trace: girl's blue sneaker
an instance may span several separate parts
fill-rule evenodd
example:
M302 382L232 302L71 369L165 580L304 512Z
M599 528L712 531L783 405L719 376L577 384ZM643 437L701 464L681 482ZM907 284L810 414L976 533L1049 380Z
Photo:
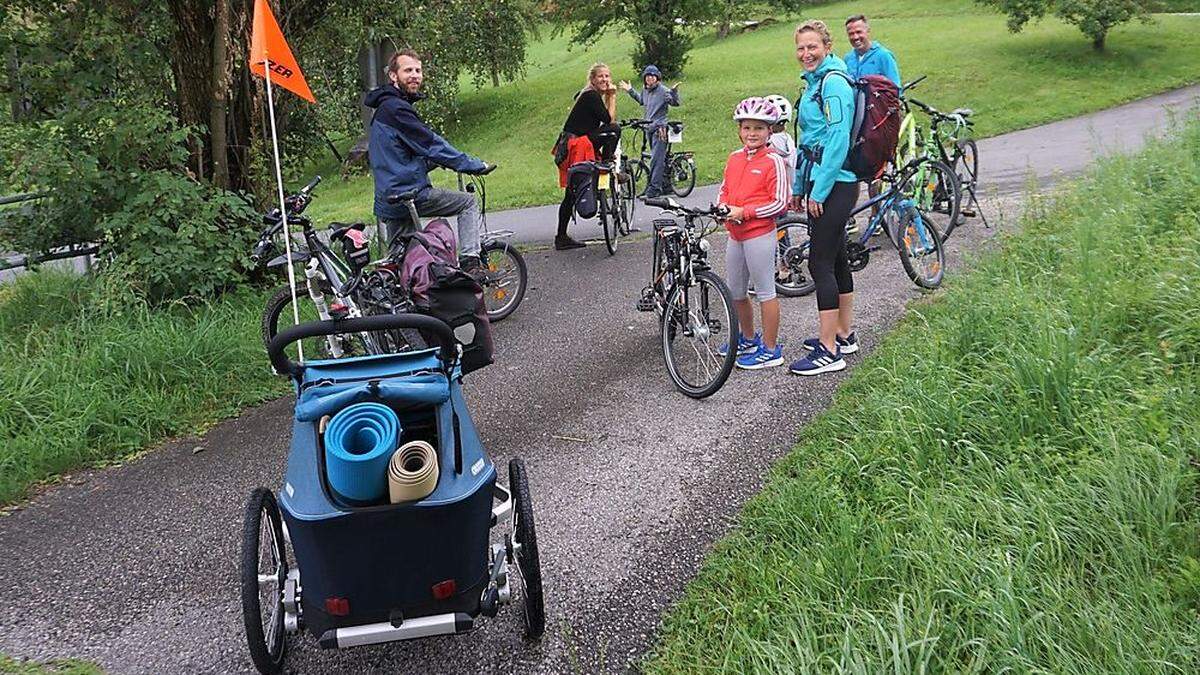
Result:
M761 344L761 334L756 332L753 338L748 339L739 333L738 338L738 357L755 352ZM729 350L728 343L724 343L718 349L718 354L723 357L727 355Z
M814 349L805 357L791 364L790 372L797 375L811 376L828 372L839 371L846 368L846 361L842 358L840 348L837 354L832 354L818 341Z
M743 355L739 357L736 363L737 367L742 369L753 370L779 366L783 364L784 360L782 354L782 345L777 345L773 350L769 350L760 344L754 352Z

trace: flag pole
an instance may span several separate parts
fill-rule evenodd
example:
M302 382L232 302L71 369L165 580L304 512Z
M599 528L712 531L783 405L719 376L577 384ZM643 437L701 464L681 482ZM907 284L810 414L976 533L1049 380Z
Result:
M287 211L283 184L274 113L272 89L270 72L271 72L269 56L264 53L264 72L269 112L271 134L281 216L285 238L285 253L287 257L287 269L289 285L291 290L294 325L299 325L297 291L292 254L290 229L287 217ZM297 341L298 355L300 362L304 361L302 341Z

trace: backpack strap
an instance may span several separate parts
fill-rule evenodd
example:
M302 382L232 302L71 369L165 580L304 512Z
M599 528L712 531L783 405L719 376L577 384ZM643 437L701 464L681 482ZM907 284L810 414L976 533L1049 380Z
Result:
M844 78L852 88L855 86L855 80L850 77L848 73L838 70L833 70L828 72L823 76L819 87L813 99L817 102L819 108L823 108L823 104L824 98L823 93L825 84L829 77L836 74Z

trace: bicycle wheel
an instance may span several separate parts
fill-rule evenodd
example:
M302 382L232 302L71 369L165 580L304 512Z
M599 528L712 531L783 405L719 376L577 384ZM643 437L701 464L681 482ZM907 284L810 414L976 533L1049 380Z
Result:
M911 280L921 288L932 289L940 286L944 273L944 256L943 239L935 225L927 220L921 209L911 206L900 217L900 243L899 252L902 265Z
M674 155L669 170L672 191L680 198L686 197L693 191L696 181L696 172L694 160L683 155Z
M812 293L815 288L815 283L809 275L808 263L810 240L807 220L801 215L793 214L781 219L776 226L777 252L776 291L778 295L786 297L799 297Z
M610 202L612 195L612 190L604 190L599 194L598 203L598 217L603 230L606 248L610 255L615 255L618 246L619 228L619 208L615 208Z
M630 161L630 175L632 183L632 193L635 197L643 196L648 186L649 172L648 167L642 160Z
M667 370L676 387L687 396L699 399L712 395L724 384L733 368L737 357L737 350L728 350L725 356L718 355L720 346L736 339L738 324L729 290L721 279L708 269L696 273L693 285L676 284L667 297L662 313L661 340Z
M545 628L545 613L542 575L527 473L523 461L519 458L512 458L509 465L509 478L514 502L513 517L513 542L519 546L515 555L515 568L523 585L525 637L529 639L538 639L543 635Z
M627 235L631 232L636 202L636 188L634 179L629 162L624 162L618 180L618 188L621 216L621 220L619 224L620 235Z
M293 298L290 287L285 285L277 289L266 303L261 322L261 336L265 348L280 329L292 326L295 322L292 307ZM340 347L348 342L343 335L326 337L306 338L290 345L284 351L292 361L300 361L298 344L302 345L305 360L312 360L333 358L331 346L335 340ZM321 320L315 307L305 288L298 286L296 290L299 310L300 324Z
M509 316L521 302L526 292L528 281L527 266L520 252L514 247L505 242L495 241L483 246L482 251L486 272L483 284L485 301L489 321L498 322Z
M940 227L941 231L948 233L952 231L959 218L962 198L959 182L952 169L943 162L931 159L926 162L923 176L918 176L922 180L916 181L910 194L918 207L931 216L934 224Z
M243 529L241 569L241 589L244 627L249 651L253 662L260 673L271 674L281 672L286 653L283 598L284 583L288 575L288 566L280 513L272 491L260 487L253 492L246 508Z
M964 192L975 190L978 178L978 150L976 142L970 138L957 141L953 161L953 168L961 187Z

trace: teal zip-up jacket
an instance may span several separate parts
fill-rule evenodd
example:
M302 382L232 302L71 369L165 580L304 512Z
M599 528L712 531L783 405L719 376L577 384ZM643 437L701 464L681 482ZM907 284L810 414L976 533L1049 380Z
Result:
M848 154L854 115L854 98L852 89L846 78L836 75L825 79L825 75L835 70L846 72L846 64L838 57L830 53L814 72L804 72L803 77L807 85L796 113L801 135L798 146L796 178L793 187L793 195L804 196L823 204L836 182L857 182L856 176L850 171L843 168ZM820 162L814 164L805 157L805 150L820 153ZM823 106L818 105L816 94L824 79Z
M859 55L857 51L852 49L843 57L848 71L852 78L858 79L868 75L881 75L890 79L899 87L902 85L898 64L893 53L880 43L874 42L865 54Z

